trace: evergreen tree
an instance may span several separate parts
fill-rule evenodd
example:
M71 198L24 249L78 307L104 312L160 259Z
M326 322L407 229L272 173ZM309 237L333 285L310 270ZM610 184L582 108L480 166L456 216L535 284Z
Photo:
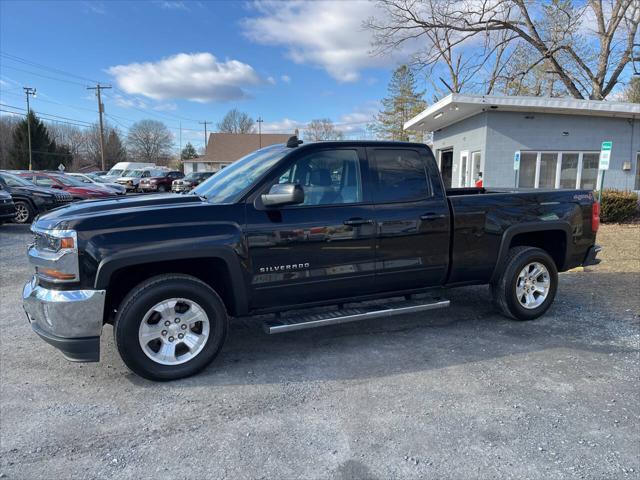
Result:
M127 152L120 138L118 130L112 127L109 131L105 144L105 165L107 169L109 169L119 162L127 160Z
M428 104L422 99L424 92L417 92L416 81L412 71L407 65L402 65L395 70L388 86L388 96L382 100L383 109L376 117L377 122L372 127L377 136L384 139L422 141L422 133L403 130L404 123L424 110Z
M196 150L193 145L189 142L188 142L182 150L181 154L181 158L182 160L187 159L199 158Z
M35 170L56 170L61 163L67 167L71 165L73 158L68 147L63 146L59 146L52 140L44 123L31 111L27 118L19 122L13 132L13 144L9 153L9 163L12 169L28 169L29 165L29 152L28 121L31 134L32 168Z

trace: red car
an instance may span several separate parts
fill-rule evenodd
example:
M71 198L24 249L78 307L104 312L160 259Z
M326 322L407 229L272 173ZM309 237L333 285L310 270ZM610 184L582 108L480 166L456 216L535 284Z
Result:
M63 190L71 194L74 200L98 199L116 197L117 195L114 191L107 188L96 185L88 185L73 177L62 174L58 174L45 172L20 172L18 175L27 179L39 186L56 189Z
M183 178L184 174L179 171L167 171L164 176L157 176L146 178L142 178L139 183L138 189L144 192L152 192L150 191L164 192L171 191L172 183L175 180Z

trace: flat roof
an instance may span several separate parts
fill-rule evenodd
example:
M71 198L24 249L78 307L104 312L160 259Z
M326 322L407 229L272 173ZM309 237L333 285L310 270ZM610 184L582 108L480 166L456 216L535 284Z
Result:
M404 124L404 130L436 131L479 113L490 110L505 111L537 112L544 113L582 115L631 118L640 117L640 104L594 100L585 100L570 98L540 97L508 96L486 96L457 94L453 93L443 98Z

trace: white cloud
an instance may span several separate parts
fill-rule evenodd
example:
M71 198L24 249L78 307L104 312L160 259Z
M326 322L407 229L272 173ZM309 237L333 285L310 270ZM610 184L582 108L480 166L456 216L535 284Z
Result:
M256 43L286 47L288 56L297 63L314 65L322 67L334 78L343 82L350 82L358 79L360 70L367 67L388 66L390 59L372 55L371 48L372 32L364 28L363 21L375 14L377 7L374 2L355 1L315 1L311 2L299 1L282 2L272 1L259 1L252 4L261 16L243 19L242 25L246 36Z
M289 84L291 81L291 77L288 75L283 75L279 78L281 78L282 82Z
M162 9L173 10L183 10L188 11L189 9L185 3L184 1L177 1L163 0L165 1L160 1L156 2Z
M265 83L251 66L237 60L218 61L212 53L202 52L200 53L182 53L168 57L156 62L135 63L110 67L107 72L114 76L119 87L128 94L139 94L156 100L183 99L200 102L238 100L248 97L245 87Z
M278 121L270 122L264 122L261 128L263 133L293 133L296 128L300 129L304 128L305 124L306 123L286 118Z
M268 76L266 80L268 84L274 85L276 84L276 80L272 76Z

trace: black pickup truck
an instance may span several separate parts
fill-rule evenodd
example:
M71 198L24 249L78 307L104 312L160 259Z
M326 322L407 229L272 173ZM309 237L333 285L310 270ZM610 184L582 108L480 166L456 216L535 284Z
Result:
M194 374L210 363L219 353L227 335L229 319L266 314L265 329L271 333L445 307L449 301L427 296L444 288L488 283L497 309L515 320L531 320L541 315L552 305L558 286L558 272L597 262L596 232L599 225L599 206L590 190L513 191L476 188L446 190L429 147L411 143L355 141L302 144L293 136L286 145L274 145L254 152L216 174L186 195L155 195L79 202L39 216L32 226L35 238L27 253L36 273L23 290L24 306L34 331L73 361L99 361L100 335L106 322L114 325L115 343L126 365L138 375L155 380L170 380Z

